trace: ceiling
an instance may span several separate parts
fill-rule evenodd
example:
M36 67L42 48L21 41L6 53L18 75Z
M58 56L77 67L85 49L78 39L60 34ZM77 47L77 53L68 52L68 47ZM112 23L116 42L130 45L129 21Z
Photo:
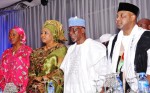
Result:
M28 0L0 0L0 9L8 7L16 3L23 1L23 3L29 6L35 6L41 4L41 0L32 0L32 2L28 2Z

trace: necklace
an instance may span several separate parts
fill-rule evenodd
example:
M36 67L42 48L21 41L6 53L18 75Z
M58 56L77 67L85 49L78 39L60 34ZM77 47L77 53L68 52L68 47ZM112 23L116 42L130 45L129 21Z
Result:
M58 45L58 43L53 43L55 44L51 44L51 46L45 46L44 49L46 50L51 49Z

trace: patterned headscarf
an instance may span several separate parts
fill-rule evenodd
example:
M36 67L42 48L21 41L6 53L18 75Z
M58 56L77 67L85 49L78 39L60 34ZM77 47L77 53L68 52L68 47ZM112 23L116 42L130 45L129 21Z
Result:
M26 43L26 36L24 30L22 28L15 26L15 27L10 30L10 31L15 30L22 38L21 43L24 44Z
M62 24L59 22L55 20L47 20L44 24L43 28L45 28L49 29L52 34L55 41L55 42L62 41L66 41L66 39L64 35L64 31L62 27Z

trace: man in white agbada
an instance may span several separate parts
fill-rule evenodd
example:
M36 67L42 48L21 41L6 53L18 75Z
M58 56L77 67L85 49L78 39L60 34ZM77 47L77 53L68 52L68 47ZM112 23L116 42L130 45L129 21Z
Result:
M85 20L75 17L71 17L69 20L69 34L73 42L75 42L76 43L70 46L66 55L60 68L64 71L64 93L96 93L96 91L101 91L103 86L104 77L106 74L106 65L107 67L106 60L106 49L104 45L98 42L91 39L90 38L86 39L85 30ZM97 90L96 87L96 80L97 82Z
M125 3L121 2L118 9L116 21L117 27L122 30L113 38L109 41L108 50L108 58L109 62L111 65L110 73L114 73L118 72L120 73L120 77L124 77L120 79L122 79L124 87L124 89L127 89L127 83L128 83L130 88L137 93L138 87L138 81L136 77L137 73L141 72L145 72L147 74L147 78L150 82L150 59L149 61L150 56L150 52L149 47L150 47L149 43L150 41L147 41L148 38L147 38L150 32L137 26L136 23L137 17L139 12L139 8L138 7L134 5L129 3ZM145 35L147 35L145 40L143 39ZM146 50L145 48L146 46ZM146 57L143 57L144 56Z

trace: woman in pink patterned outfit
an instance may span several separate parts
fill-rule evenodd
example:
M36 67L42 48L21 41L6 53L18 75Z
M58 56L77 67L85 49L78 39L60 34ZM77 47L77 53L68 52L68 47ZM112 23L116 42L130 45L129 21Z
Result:
M30 64L29 59L30 54L32 51L33 50L29 47L25 45L26 41L26 37L23 29L19 27L15 27L11 29L9 33L9 39L12 45L12 47L4 51L3 55L2 56L2 60L0 70L0 86L4 92L5 91L8 90L8 85L10 90L11 86L9 85L14 84L16 89L17 89L18 93L25 93L28 81L28 69Z

